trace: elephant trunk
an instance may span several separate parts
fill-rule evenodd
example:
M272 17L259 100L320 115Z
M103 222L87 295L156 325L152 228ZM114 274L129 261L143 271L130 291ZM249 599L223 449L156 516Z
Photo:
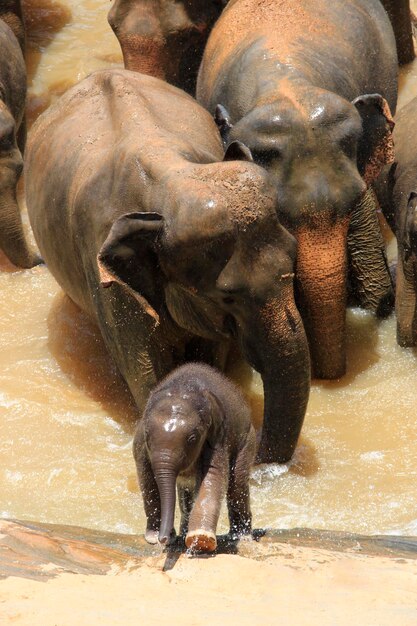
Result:
M126 69L138 72L159 78L163 80L167 79L166 70L168 62L165 48L166 44L162 37L159 39L134 33L126 33L118 36L123 55L124 65Z
M170 467L154 467L154 472L159 492L161 507L161 522L159 532L159 541L162 545L168 543L174 527L174 522L176 498L176 484L177 472Z
M257 456L257 463L272 462L284 463L290 460L294 452L304 419L310 390L310 360L307 340L300 315L295 305L293 294L293 286L291 280L282 296L269 300L261 311L260 317L261 337L259 342L262 352L261 363L257 363L255 367L261 373L264 386L264 417L261 440Z
M300 307L309 342L314 377L325 379L335 379L341 377L346 371L345 325L347 292L347 233L350 220L347 218L341 222L330 224L325 228L317 229L302 228L297 231L298 250L297 263L297 275L300 298Z
M41 262L40 258L30 251L26 241L20 212L16 197L15 189L11 188L6 190L0 191L0 247L11 262L18 267L26 268L30 268Z

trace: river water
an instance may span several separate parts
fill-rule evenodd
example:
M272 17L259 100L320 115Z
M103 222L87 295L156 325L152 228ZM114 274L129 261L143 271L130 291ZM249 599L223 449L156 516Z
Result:
M63 294L45 267L17 272L2 259L0 278L0 501L0 516L83 526L136 534L144 531L143 507L137 486L131 447L136 412L124 383L110 361L97 330ZM303 432L293 460L287 466L261 466L252 472L252 503L255 527L286 528L300 526L343 530L352 532L417 534L417 351L396 346L394 317L380 322L362 310L348 311L348 374L338 382L314 382ZM96 69L121 65L120 47L107 24L106 15L110 5L107 0L26 0L30 37L28 59L30 71L29 117L33 118L70 85ZM233 373L245 385L258 422L262 411L261 387L257 374L236 369ZM402 71L400 107L417 94L417 61ZM220 530L226 529L224 516Z

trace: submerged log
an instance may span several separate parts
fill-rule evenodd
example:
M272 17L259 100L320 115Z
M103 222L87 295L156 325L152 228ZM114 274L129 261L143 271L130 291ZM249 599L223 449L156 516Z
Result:
M65 572L70 573L103 575L111 572L138 567L142 564L145 557L161 555L162 548L148 545L142 536L102 532L74 526L65 526L13 520L0 520L0 579L12 576L44 581ZM217 553L236 554L260 560L279 554L284 544L296 547L306 547L331 551L360 553L364 555L412 559L417 559L417 537L383 536L369 536L340 532L303 529L254 531L256 541L251 543L231 541L227 536L219 537ZM168 550L166 568L170 570L184 549L180 541Z

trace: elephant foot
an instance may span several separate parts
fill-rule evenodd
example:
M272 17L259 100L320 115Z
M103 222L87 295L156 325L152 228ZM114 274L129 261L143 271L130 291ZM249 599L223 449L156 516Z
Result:
M158 539L159 531L157 530L149 530L147 529L144 536L147 543L152 544L150 545L155 545L158 543Z
M216 550L217 544L216 536L213 532L202 529L197 529L187 533L185 540L186 547L191 550L195 551L208 552L212 552Z

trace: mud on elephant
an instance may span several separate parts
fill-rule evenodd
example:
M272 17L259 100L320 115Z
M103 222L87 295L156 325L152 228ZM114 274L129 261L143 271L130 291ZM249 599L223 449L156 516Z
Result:
M212 552L216 547L216 530L223 499L226 493L231 535L250 535L252 520L250 507L249 484L250 468L256 453L256 439L250 416L250 410L237 387L214 369L202 364L186 364L173 372L152 391L135 435L133 447L147 521L145 537L149 543L167 543L174 532L175 488L177 483L181 515L180 534L184 536L187 548Z
M20 2L4 2L0 8L0 247L13 264L20 267L28 268L40 262L39 257L30 250L26 241L16 194L16 189L23 167L22 154L25 142L25 126L26 74L25 63L22 51L24 44L24 32L22 28ZM19 37L20 43L15 35L14 30Z
M110 25L120 43L126 68L166 80L194 95L197 72L207 38L212 27L226 3L222 0L114 0L108 15Z
M286 462L293 453L304 417L310 384L308 344L294 299L293 276L296 248L295 240L279 223L276 211L276 191L267 172L247 159L247 149L236 141L225 152L212 117L187 94L157 79L125 70L97 72L67 92L33 127L27 153L26 184L28 210L34 234L50 270L70 298L97 320L106 343L141 410L155 384L181 362L198 359L221 366L221 357L234 337L247 360L263 376L265 401L264 420L259 459Z
M210 35L199 74L197 89L197 99L215 115L226 144L238 139L248 146L256 163L265 167L273 175L278 195L279 220L296 236L298 242L297 275L301 312L309 340L314 375L321 378L339 378L345 371L345 317L348 264L353 271L354 288L366 308L385 314L393 300L393 292L372 191L367 189L384 164L393 158L390 109L395 110L397 91L397 59L392 28L379 0L308 0L265 3L255 0L232 0L223 12Z

